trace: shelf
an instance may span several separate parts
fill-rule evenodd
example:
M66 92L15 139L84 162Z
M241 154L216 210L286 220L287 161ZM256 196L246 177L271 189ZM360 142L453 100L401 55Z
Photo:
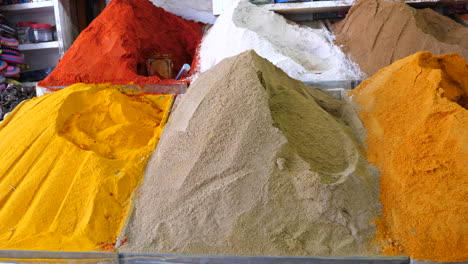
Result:
M29 87L33 86L36 87L38 82L22 82L23 85Z
M53 10L54 4L53 6L53 1L47 1L43 2L23 3L22 4L2 5L0 7L0 12L9 12L22 13L39 12L47 10Z
M337 11L349 8L352 5L352 1L347 2L343 1L316 1L312 2L292 3L267 4L262 6L272 11L283 14L294 14L313 13L330 12Z
M316 1L312 2L292 3L286 3L270 4L262 5L266 8L272 11L282 14L300 14L313 13L332 12L349 9L354 1L352 0L343 0L339 1ZM439 0L409 0L405 3L412 4L431 4L439 2Z
M58 41L53 41L51 42L32 43L30 44L20 44L18 48L23 51L36 50L48 49L59 48L59 46Z

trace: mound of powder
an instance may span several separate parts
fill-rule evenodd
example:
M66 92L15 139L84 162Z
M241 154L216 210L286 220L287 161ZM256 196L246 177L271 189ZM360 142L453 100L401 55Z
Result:
M367 242L375 233L375 228L370 222L379 212L378 191L378 177L359 152L357 142L341 118L342 102L289 77L278 68L251 50L225 60L198 78L175 110L147 169L134 211L123 234L128 240L122 251L139 252L192 254L271 255L362 255L372 251Z
M0 249L70 251L93 251L98 249L111 247L119 233L128 213L132 194L140 182L149 156L156 146L172 101L172 95L148 95L141 97L131 97L121 93L111 86L76 84L53 94L49 94L26 102L17 107L0 125Z
M389 65L395 61L421 51L429 51L437 55L448 53L458 53L463 57L468 58L468 28L430 9L415 9L401 2L378 0L359 0L352 8L344 20L335 25L336 43L343 46L343 50L350 55L353 60L358 63L361 69L370 76L375 74L380 69Z
M167 11L187 19L198 21L205 23L213 24L217 18L213 15L212 0L179 0L175 1L171 0L151 0L154 4L165 9Z
M468 88L468 67L465 60L457 55L432 56L429 52L421 52L401 60L384 69L351 92L352 98L361 107L360 116L367 129L368 159L381 170L381 200L383 208L383 217L379 222L379 237L384 244L383 251L388 254L407 252L412 258L441 261L466 261L468 257Z
M245 51L253 49L262 57L267 59L287 73L290 77L304 81L321 80L360 79L362 75L355 64L345 58L344 53L334 44L332 35L325 29L314 29L309 27L297 25L287 20L282 16L268 10L245 1L241 1L232 5L220 16L207 35L203 39L200 50L200 70L203 72L208 70L225 58L237 55Z
M148 0L113 0L97 18L80 35L61 60L55 70L44 80L38 84L44 86L56 86L69 85L77 83L88 83L95 84L100 83L127 84L132 82L137 84L158 83L162 80L157 77L146 77L138 74L140 69L145 69L145 60L156 54L170 54L174 63L174 69L180 69L184 63L192 63L193 57L202 37L202 25L191 21L187 21L157 7Z

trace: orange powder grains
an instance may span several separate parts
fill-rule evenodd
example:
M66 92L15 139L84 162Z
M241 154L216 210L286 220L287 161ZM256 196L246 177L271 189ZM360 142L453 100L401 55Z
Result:
M381 70L350 93L353 99L360 106L360 116L367 130L367 158L381 170L381 193L380 198L383 205L383 216L377 222L379 228L378 237L386 254L407 254L416 259L426 259L440 261L468 261L468 72L468 68L464 59L455 54L433 56L428 52L421 52L400 60Z
M178 71L185 62L193 65L194 55L202 37L203 24L185 20L158 7L148 0L112 0L102 13L82 32L61 60L53 72L44 80L40 82L40 86L68 86L76 83L99 84L107 83L118 84L124 84L133 83L137 84L170 83L175 81L170 79L162 80L156 76L147 77L140 74L141 69L145 69L145 60L156 54L170 54L174 64L174 70Z

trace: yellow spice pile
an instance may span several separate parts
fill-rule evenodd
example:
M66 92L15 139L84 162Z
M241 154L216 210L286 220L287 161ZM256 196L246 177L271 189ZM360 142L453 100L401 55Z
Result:
M0 249L88 251L108 247L114 242L126 218L133 192L141 180L147 160L157 143L173 99L172 95L147 95L139 97L125 95L112 86L77 84L55 93L37 98L20 105L0 126Z

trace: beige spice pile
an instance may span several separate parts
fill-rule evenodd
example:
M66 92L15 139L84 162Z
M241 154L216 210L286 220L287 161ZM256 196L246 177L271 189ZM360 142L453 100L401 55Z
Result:
M209 71L202 74L191 87L171 117L150 162L132 215L122 235L128 241L120 250L126 252L197 254L318 256L343 255L376 255L376 250L368 245L375 232L375 226L370 223L379 213L378 189L379 183L377 171L367 163L359 150L360 146L342 113L343 102L289 77L278 68L251 50L234 57L226 59Z

